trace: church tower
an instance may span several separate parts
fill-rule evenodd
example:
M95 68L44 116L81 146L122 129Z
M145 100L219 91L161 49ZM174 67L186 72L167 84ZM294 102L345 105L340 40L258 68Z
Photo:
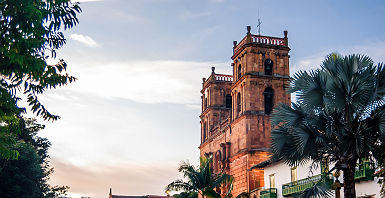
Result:
M270 117L274 107L280 103L290 104L290 94L284 90L288 87L289 73L289 52L287 31L284 31L284 37L282 38L250 34L252 29L248 25L246 35L240 42L234 41L232 58L233 76L216 74L214 68L210 77L203 80L202 93L201 135L200 156L213 157L213 168L214 172L224 171L234 177L232 193L234 197L243 192L249 192L264 186L263 175L263 170L249 170L252 166L268 159L268 150L270 142L270 134L271 130Z

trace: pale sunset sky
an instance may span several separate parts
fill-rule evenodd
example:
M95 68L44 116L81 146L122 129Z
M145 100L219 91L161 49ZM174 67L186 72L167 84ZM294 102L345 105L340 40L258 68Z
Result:
M339 1L331 0L314 1L304 0L293 1L283 0L84 0L80 2L83 10L79 15L80 24L74 28L65 32L67 43L58 53L58 58L63 58L68 64L68 72L78 78L77 82L48 92L41 98L46 107L53 113L60 115L61 119L52 123L40 121L47 126L39 135L48 138L52 144L50 150L51 162L55 170L51 178L52 185L70 185L69 197L89 196L95 198L107 198L111 186L113 194L126 195L144 195L151 194L164 195L164 186L182 176L177 173L177 165L184 159L196 164L199 159L200 129L199 119L200 111L200 91L203 77L208 77L211 72L211 66L215 66L217 73L231 74L232 40L240 41L245 35L247 25L252 26L252 33L257 33L258 12L262 21L261 34L270 36L283 37L283 31L288 30L290 53L290 70L292 75L296 71L318 67L325 55L332 52L338 52L342 54L359 53L369 55L377 62L385 62L385 0L360 1L344 0Z

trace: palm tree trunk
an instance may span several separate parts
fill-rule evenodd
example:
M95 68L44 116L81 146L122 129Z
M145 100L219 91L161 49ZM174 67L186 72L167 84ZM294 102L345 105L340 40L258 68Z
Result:
M350 162L348 164L347 162L347 167L348 168L344 169L343 175L344 183L344 198L356 198L355 186L355 182L354 178L356 162Z

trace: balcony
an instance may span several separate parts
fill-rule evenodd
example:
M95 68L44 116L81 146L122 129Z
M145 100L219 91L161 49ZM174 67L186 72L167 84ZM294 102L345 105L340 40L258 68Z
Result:
M331 186L333 182L333 178L331 174L327 175L326 177L322 178L323 174L319 174L308 178L299 180L285 184L282 185L282 195L285 196L286 196L304 191L304 190L313 186L320 181L330 187Z
M267 188L269 189L262 190L260 193L260 198L277 198L277 189L275 188Z
M365 161L361 163L356 168L354 179L355 177L355 180L364 181L373 180L374 178L374 171L373 167L371 163L367 161Z

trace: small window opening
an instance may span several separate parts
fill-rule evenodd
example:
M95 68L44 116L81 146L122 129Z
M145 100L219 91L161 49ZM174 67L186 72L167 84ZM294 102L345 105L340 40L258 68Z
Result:
M238 79L240 79L242 75L242 69L241 64L239 64L238 69Z
M269 176L270 188L275 188L275 174L272 174L270 175Z
M231 108L232 106L232 98L230 94L227 94L226 97L226 108Z
M273 105L274 91L271 87L267 87L264 91L264 101L265 113L266 115L270 115L273 109Z
M265 62L265 72L264 70L265 75L272 75L273 65L273 61L270 59L266 59Z
M291 167L291 182L293 182L297 181L297 167L293 167L292 169Z

